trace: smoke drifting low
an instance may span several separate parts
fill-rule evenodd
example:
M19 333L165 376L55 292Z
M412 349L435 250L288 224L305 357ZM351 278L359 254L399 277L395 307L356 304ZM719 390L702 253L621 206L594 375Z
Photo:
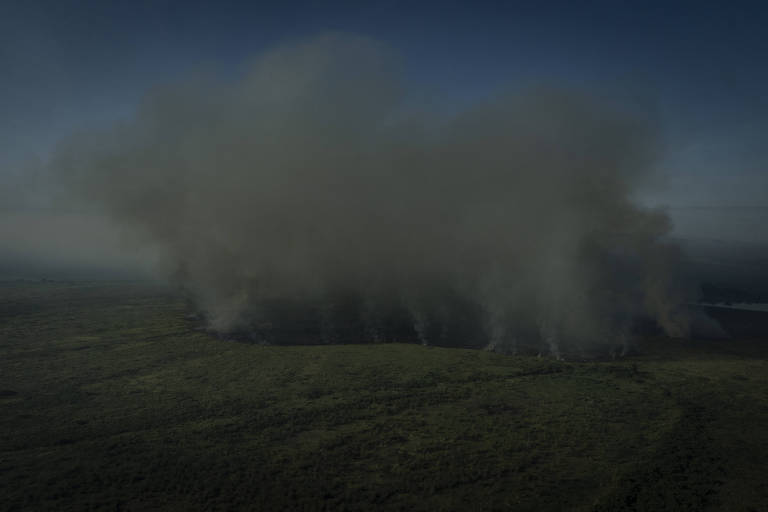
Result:
M248 74L236 83L181 84L150 95L133 120L97 134L84 135L63 145L54 163L55 170L80 197L102 205L112 218L162 247L172 272L191 292L215 331L244 333L269 341L376 341L396 339L506 349L532 347L558 355L566 350L622 345L638 319L651 318L670 335L685 336L688 327L672 277L675 250L659 241L670 227L665 215L633 205L630 194L646 175L658 149L653 124L577 94L553 92L502 95L447 119L408 106L407 95L389 51L366 39L332 36L272 50L259 57Z

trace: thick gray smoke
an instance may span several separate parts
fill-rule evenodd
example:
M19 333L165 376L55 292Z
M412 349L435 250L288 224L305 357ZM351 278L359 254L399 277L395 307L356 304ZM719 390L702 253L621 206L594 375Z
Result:
M646 175L658 148L651 123L579 95L553 91L503 95L446 119L408 106L408 92L398 79L394 58L376 44L363 39L333 36L270 51L257 59L248 75L233 83L182 84L151 94L133 120L100 133L85 135L64 145L53 165L80 197L101 204L114 219L164 248L169 263L205 313L213 330L250 333L257 338L298 341L309 335L328 341L406 339L427 343L545 349L557 356L564 350L622 345L638 318L654 319L669 335L685 335L687 327L671 278L674 251L659 241L669 228L665 215L635 206L629 196Z

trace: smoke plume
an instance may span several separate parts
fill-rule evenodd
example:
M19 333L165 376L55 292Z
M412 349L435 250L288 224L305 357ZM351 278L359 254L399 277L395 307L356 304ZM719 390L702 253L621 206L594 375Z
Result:
M687 327L673 277L675 251L660 240L670 227L665 215L633 204L631 194L644 179L659 149L653 122L587 96L555 90L503 94L453 115L439 115L414 107L390 51L367 39L328 35L311 41L278 48L259 56L245 76L233 81L197 81L169 86L148 96L133 120L96 133L84 134L62 145L52 167L78 196L103 207L115 221L162 247L171 272L190 290L214 331L244 333L257 339L277 342L410 340L430 344L490 346L506 350L529 348L550 353L624 344L638 319L651 319L670 335L685 335Z

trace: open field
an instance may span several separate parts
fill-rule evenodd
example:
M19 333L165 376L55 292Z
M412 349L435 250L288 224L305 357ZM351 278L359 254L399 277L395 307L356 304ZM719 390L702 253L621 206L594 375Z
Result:
M159 286L121 283L0 283L0 510L368 510L374 508L393 510L768 510L768 341L682 342L660 338L644 340L634 357L605 362L563 362L546 358L506 356L479 351L396 344L277 347L223 341L194 328L182 299Z

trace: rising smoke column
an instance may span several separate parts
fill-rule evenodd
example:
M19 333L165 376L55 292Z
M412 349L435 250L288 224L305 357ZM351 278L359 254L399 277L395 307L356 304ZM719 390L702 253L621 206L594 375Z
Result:
M388 337L386 329L407 315L409 327L421 343L436 343L458 336L468 345L486 345L514 350L519 344L537 346L557 356L560 351L623 343L636 317L653 317L669 335L685 335L687 327L672 276L675 250L659 241L669 228L665 215L634 205L630 195L646 176L659 147L652 123L582 95L558 90L502 95L446 119L414 108L397 71L397 61L386 48L364 38L327 36L274 49L258 57L244 78L228 82L185 82L149 94L133 120L100 132L83 134L63 144L51 167L78 197L101 206L116 222L162 247L171 272L192 292L214 331L250 331L266 337L281 311L291 310L295 323L315 322L328 343L339 339L339 318L355 318L370 341Z

